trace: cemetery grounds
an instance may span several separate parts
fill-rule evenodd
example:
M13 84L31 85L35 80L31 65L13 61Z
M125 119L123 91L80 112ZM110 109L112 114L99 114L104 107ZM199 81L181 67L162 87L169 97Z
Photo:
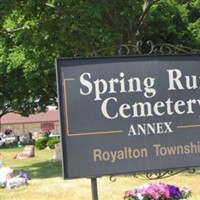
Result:
M17 153L21 153L23 150L23 148L10 148L6 149L0 149L1 158L3 162L3 166L13 168L15 177L21 170L27 173L29 178L28 185L24 185L16 188L11 189L5 188L0 188L0 200L24 200L28 199L33 200L64 200L62 199L71 200L79 200L77 199L86 200L92 200L91 187L91 180L87 178L66 180L63 180L62 175L62 165L60 161L55 161L53 158L55 150L51 150L47 149L43 150L35 150L35 157L26 159L14 160L13 158ZM136 186L139 186L149 182L157 183L161 182L171 184L178 186L190 186L192 189L192 196L190 200L200 200L200 168L197 168L195 173L193 174L186 172L168 178L156 180L150 180L142 178L135 178L131 176L122 175L114 177L116 180L113 182L110 181L110 177L101 177L97 179L98 183L98 190L99 200L123 200L124 192Z

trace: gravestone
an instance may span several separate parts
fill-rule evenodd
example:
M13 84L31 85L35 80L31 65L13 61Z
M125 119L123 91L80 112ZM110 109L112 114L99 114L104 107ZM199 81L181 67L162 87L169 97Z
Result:
M34 145L26 145L24 148L22 153L16 155L16 157L15 155L13 159L22 159L26 158L33 157L35 156L35 152Z
M61 143L57 143L56 145L55 143L55 152L54 159L57 160L61 160Z

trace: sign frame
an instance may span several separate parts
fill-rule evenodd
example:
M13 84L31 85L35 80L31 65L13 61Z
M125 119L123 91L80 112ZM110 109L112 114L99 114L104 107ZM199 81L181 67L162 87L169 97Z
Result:
M146 92L146 96L144 98L145 92L144 86L143 90L140 87L136 93L137 89L134 90L134 95L141 95L137 100L148 100L154 98L161 98L161 99L165 96L165 101L159 101L158 101L156 109L160 109L164 104L163 102L167 105L171 105L172 100L176 102L176 106L181 108L175 111L182 113L181 106L185 100L175 98L174 93L171 97L171 93L175 92L180 95L181 98L185 98L185 86L182 90L179 80L187 76L194 76L193 72L196 72L188 61L195 62L200 61L200 54L186 54L182 55L158 55L140 56L108 57L104 57L84 58L65 58L57 59L56 62L57 83L58 91L59 102L61 130L62 151L63 155L63 160L62 158L63 166L63 174L64 178L71 178L92 177L96 177L109 175L120 174L153 171L175 169L187 167L196 167L200 166L200 160L198 163L194 162L190 165L182 165L184 164L177 165L174 163L177 159L169 161L175 164L170 167L167 166L166 168L160 163L164 159L158 159L159 167L157 168L151 168L153 167L148 168L148 166L144 169L140 170L138 166L136 170L131 167L131 162L127 161L126 164L130 165L130 170L125 170L117 171L117 166L113 167L113 163L109 163L107 162L106 153L105 154L105 158L98 156L100 155L101 143L107 142L105 138L101 139L101 135L109 137L109 141L115 141L114 137L119 137L117 136L124 132L122 129L108 129L102 130L98 129L94 131L88 130L90 131L80 131L82 126L77 128L74 124L73 119L79 119L75 122L81 121L80 118L77 117L70 112L77 109L75 105L70 111L71 107L70 106L74 103L80 102L81 97L85 97L89 96L90 100L91 100L90 105L91 103L92 108L89 112L94 111L95 107L97 103L102 102L104 97L102 90L96 90L101 86L105 83L105 84L112 83L113 85L116 80L116 74L114 74L115 80L111 75L113 74L111 69L111 72L106 71L106 69L104 65L108 65L107 70L110 66L114 70L113 62L117 67L119 67L122 73L118 73L118 84L121 80L121 85L119 84L117 89L111 88L110 87L111 94L118 93L120 99L120 102L123 101L123 93L125 90L125 86L123 82L128 74L128 70L132 71L129 69L126 71L125 67L127 67L129 63L134 65L136 62L139 66L136 72L138 73L136 77L133 78L139 78L143 77L143 83L148 81L152 82L153 79L157 80L158 78L161 83L162 79L158 76L163 73L161 63L174 64L177 62L178 64L182 63L183 67L179 66L170 66L169 64L169 69L164 66L166 74L168 73L168 79L169 76L174 78L174 85L171 85L170 80L168 83L168 88L171 88L171 91L167 90L165 92L169 94L172 99L168 100L164 94L162 92L163 89L153 88L153 86L149 89L155 89L153 94L153 90L148 92ZM75 150L73 146L74 144L78 149L83 143L83 146L87 144L87 141L83 138L87 137L94 138L90 141L94 141L94 144L98 146L96 149L96 158L95 162L99 161L100 167L106 168L108 164L109 169L104 173L101 169L100 172L92 171L92 166L87 174L87 165L85 165L84 173L80 174L75 174L82 170L80 166L84 160L84 156L88 154L89 150L87 150L83 157L81 156L78 158L83 160L80 162L76 162L73 156L77 156L80 155L81 151L76 149L77 151L75 154L73 150ZM174 127L169 127L172 125L165 120L170 116L158 117L157 115L155 118L156 126L160 124L158 123L163 123L161 127L157 127L157 129L165 127L166 131L170 134L170 130L174 129ZM155 144L154 149L156 152L156 154L161 154L157 157L164 157L164 143L160 146L161 143L156 144L154 139L151 145ZM184 145L190 145L190 146L195 145L197 149L200 148L199 141L195 144L194 144L194 140L199 138L200 141L200 136L196 136L192 142L189 136L184 133L184 137L188 138L183 141ZM182 130L190 128L196 129L200 128L200 124L179 124L175 129L182 129ZM149 147L142 148L141 149L139 144L135 150L134 148L136 154L140 149L144 154L145 157L146 153L145 149L147 149L148 155L149 157L153 157L150 149L149 151ZM116 113L107 114L114 111L108 111L104 113L104 117L109 121L115 120L114 118ZM127 103L122 109L124 111L122 113L123 121L125 121L126 117L130 115L125 112L129 107ZM112 98L109 102L115 103L118 96L109 96L109 93L105 94L105 98ZM132 151L127 147L129 149L119 149L118 153L118 157L123 158L119 156L119 151L124 151L124 156L130 153ZM78 74L79 80L77 84L71 88L71 83L75 83L75 79L72 75ZM83 127L84 130L89 125L96 122L94 121L89 121L87 125L87 120L83 120L82 123L86 123ZM68 98L69 94L74 93L71 91L75 91L83 94L84 95L71 94L76 97ZM148 163L158 161L154 158L151 162L151 158L147 160L149 161L143 162L147 165L152 165ZM142 119L142 123L146 123L144 122L151 117L149 115L145 115ZM103 119L99 126L105 125L109 127L109 125L103 122L107 121ZM151 71L151 70L156 72L155 78L151 72L151 76L147 76ZM80 85L80 77L84 74L81 78L85 78L82 82L82 91ZM96 89L92 96L92 92L90 93L88 92L92 86L92 91L94 91L94 86ZM97 69L97 73L98 72L95 76L95 78L92 83L93 72L95 74ZM195 89L194 94L195 98L199 97ZM120 141L121 137L120 136L116 142L116 146ZM147 66L142 66L142 62L152 69L147 69ZM162 138L160 136L156 139L163 142ZM193 71L191 72L191 74L187 67L191 67ZM181 143L177 144L173 142L174 146L180 146ZM183 117L183 122L187 121L187 117ZM185 151L187 155L188 152L188 146L187 146ZM141 70L139 69L148 71L146 72L137 72ZM173 86L175 87L175 84L177 91L173 91ZM99 116L94 115L95 120L97 120ZM188 90L189 94L193 94L193 91L190 92L188 88L186 88ZM85 72L84 67L89 66ZM179 74L181 72L181 77L178 80ZM84 102L79 108L84 107ZM166 137L168 142L169 147L169 137ZM143 158L141 156L139 159L134 162L139 162L137 161ZM149 139L145 139L145 141L147 144ZM196 158L193 155L192 162ZM122 165L118 168L123 168L124 164ZM71 131L71 127L74 128L74 131ZM191 100L190 103L184 103L192 105ZM138 124L141 120L136 120ZM149 120L153 124L155 121ZM185 143L190 140L190 144ZM98 103L98 109L101 108ZM126 66L122 66L122 62ZM87 88L86 84L89 84L88 88ZM163 114L160 110L159 114ZM120 111L116 114L120 115ZM132 131L134 133L135 126ZM197 133L193 133L193 137ZM176 139L179 137L175 137L172 139ZM126 99L129 94L126 94ZM93 105L92 101L96 102ZM118 119L117 123L121 122ZM106 144L103 148L106 149ZM112 145L113 150L115 145ZM104 150L109 153L109 150ZM118 159L119 163L122 160ZM121 92L117 91L118 88ZM200 69L199 71L199 77L200 75ZM184 94L180 94L183 91ZM108 100L106 104L108 106ZM80 110L76 111L80 113ZM85 113L88 110L84 110ZM173 120L177 120L174 117ZM80 142L78 138L81 138ZM127 141L125 138L125 144ZM89 159L86 159L87 163ZM74 161L75 165L72 165ZM132 80L130 77L129 81ZM167 68L169 71L167 73ZM162 86L164 84L159 84ZM76 98L77 102L74 100ZM171 113L169 111L168 115ZM91 116L90 120L93 118ZM152 128L150 126L149 130ZM142 145L144 147L144 142ZM131 158L134 156L132 154ZM135 74L134 68L133 71ZM76 89L79 87L79 90ZM159 92L159 95L156 93ZM69 118L72 116L72 119ZM161 118L161 121L158 119ZM121 70L125 70L125 72ZM181 71L183 68L183 72ZM141 97L142 93L143 97ZM174 134L174 130L173 132L172 134ZM137 136L134 138L137 138L138 134ZM154 66L156 69L155 71ZM93 155L94 157L94 150ZM114 163L117 165L119 164ZM186 74L189 73L189 75ZM83 101L86 102L86 100ZM137 119L137 117L134 118ZM136 145L136 143L133 144ZM97 165L94 166L97 167ZM183 64L186 63L188 64ZM130 91L130 86L129 89ZM192 108L187 108L190 109ZM71 124L72 121L72 126ZM103 157L103 152L102 155Z

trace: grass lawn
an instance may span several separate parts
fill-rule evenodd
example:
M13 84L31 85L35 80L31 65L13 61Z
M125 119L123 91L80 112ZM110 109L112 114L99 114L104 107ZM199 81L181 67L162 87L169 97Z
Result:
M11 189L0 189L0 200L65 200L92 200L91 189L91 183L90 179L82 178L84 179L63 180L62 175L61 162L52 160L54 154L54 150L35 150L35 157L21 160L14 160L13 157L16 153L21 153L23 149L19 148L11 148L9 149L0 149L1 157L2 155L3 165L6 167L11 167L14 171L14 175L18 175L19 171L23 171L27 172L30 179L27 186L22 186L17 188ZM111 182L108 177L98 178L98 188L99 200L123 200L124 191L131 189L132 187L142 185L146 183L153 182L162 182L172 184L179 186L185 186L187 185L191 187L193 194L190 200L200 200L200 172L198 169L195 174L184 173L168 178L160 180L152 181L145 179L133 178L129 176L117 176L115 182Z

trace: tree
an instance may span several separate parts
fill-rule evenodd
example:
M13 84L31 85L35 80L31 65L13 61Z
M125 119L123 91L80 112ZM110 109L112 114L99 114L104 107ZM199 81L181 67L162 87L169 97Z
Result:
M197 0L188 1L172 0L145 0L141 1L137 0L120 1L116 0L82 0L78 1L70 0L49 0L48 3L40 0L13 0L9 4L4 0L0 0L1 11L0 42L0 62L1 66L0 71L0 93L1 97L0 104L1 115L0 116L8 112L17 112L23 115L27 115L36 111L44 111L47 105L57 104L57 100L56 79L54 62L57 57L91 56L95 51L122 44L131 44L135 45L138 40L152 40L157 43L167 42L187 45L191 44L198 48L200 43L198 14L196 11L199 5ZM103 54L110 55L116 53L104 50Z
M7 44L9 43L9 38L3 37L5 38L0 38L0 42L1 46L0 51L0 65L1 63L0 73L0 119L4 115L10 112L14 112L19 113L25 116L31 113L33 113L39 110L44 111L46 107L47 100L44 105L41 101L37 101L40 97L33 99L32 92L24 72L23 65L25 59L23 53L20 53L20 48L18 52L12 50L12 48L7 48Z
M23 1L19 2L12 3L15 9L11 10L8 15L4 16L3 21L3 26L1 30L0 45L0 52L1 50L0 59L1 66L0 71L0 93L1 97L0 102L0 117L9 112L16 112L26 116L32 113L43 111L45 111L47 105L51 105L55 103L56 99L55 73L52 69L53 63L51 63L52 66L43 66L46 64L41 64L44 59L44 53L40 52L35 53L38 49L39 46L34 45L34 38L35 36L32 31L33 29L26 25L33 21L32 19L24 23L22 13L17 11L18 7L23 6ZM52 71L53 75L52 81L50 83L51 75L48 71ZM43 69L42 67L39 71L38 68L42 65ZM42 84L45 87L41 87Z
M200 6L200 1L196 0L195 1L191 1L187 3L186 4L188 11L188 19L189 23L188 27L191 32L192 35L195 40L196 41L194 45L198 48L199 48L200 44L200 8L199 10Z

